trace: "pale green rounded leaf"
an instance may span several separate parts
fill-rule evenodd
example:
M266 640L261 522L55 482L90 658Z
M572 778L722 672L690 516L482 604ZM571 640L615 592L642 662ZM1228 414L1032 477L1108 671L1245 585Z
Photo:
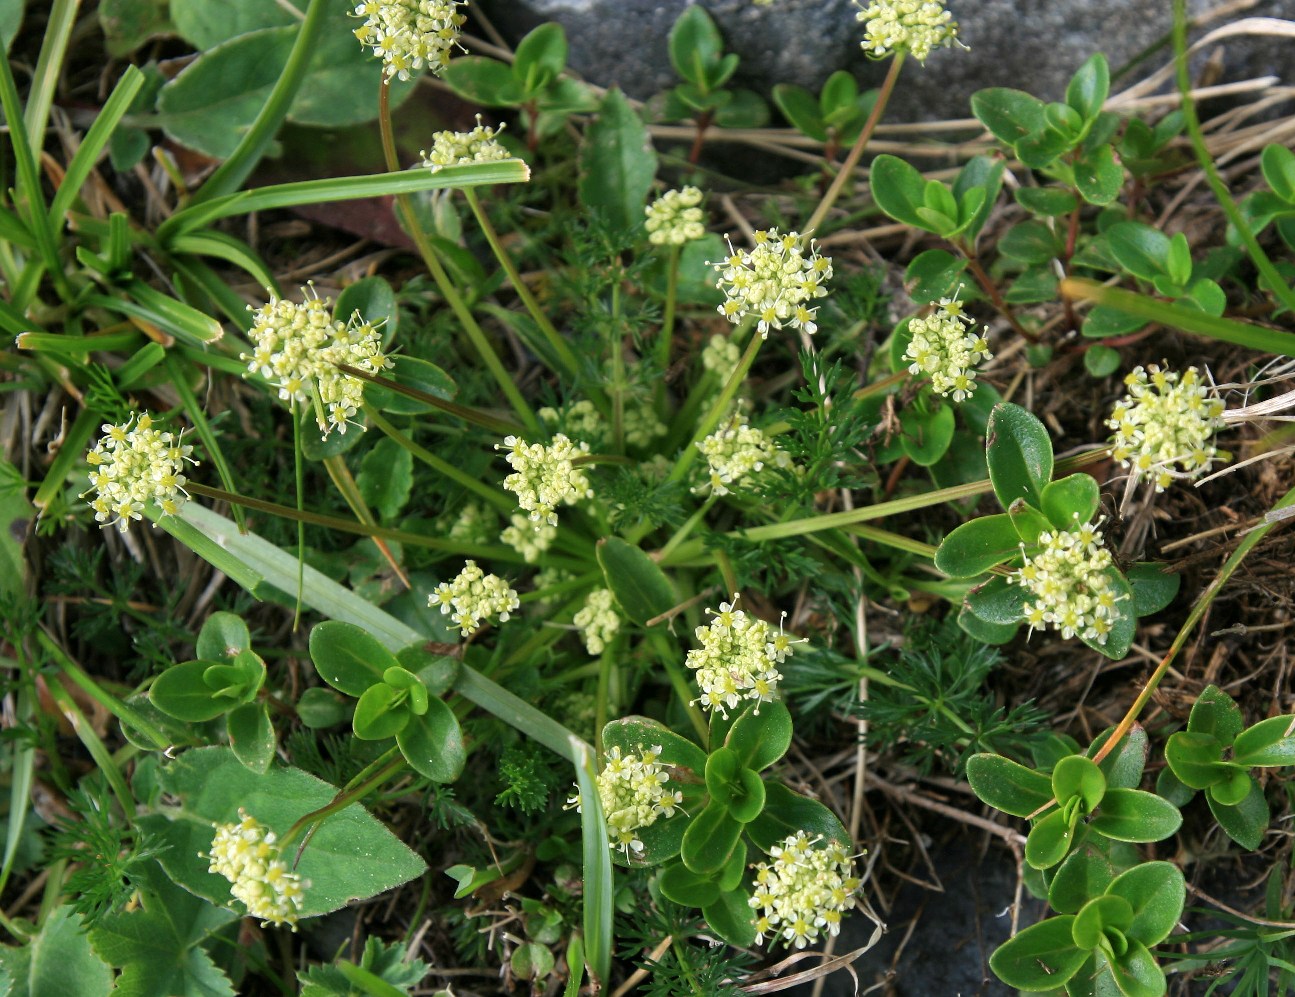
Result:
M990 957L990 967L1001 980L1009 986L1028 992L1056 991L1075 975L1087 958L1087 953L1075 946L1072 936L1073 915L1064 915L1045 920L1026 928L998 948Z
M1050 438L1044 425L1026 409L1011 403L1002 403L993 409L989 421L986 451L990 478L999 501L1005 509L1018 499L1023 499L1037 508L1041 505L1042 490L1051 479L1053 466L1053 453Z
M973 577L1019 554L1021 539L1010 516L1000 514L973 519L956 528L944 538L936 552L934 562L937 569L954 578Z
M453 712L439 698L429 698L425 713L412 715L408 722L396 735L397 742L405 758L416 771L435 782L448 783L455 781L462 773L466 760L466 751L459 723Z
M1261 721L1238 734L1233 743L1233 760L1239 764L1251 766L1282 766L1295 764L1295 716L1278 716Z
M1103 798L1097 814L1089 824L1092 829L1112 839L1130 842L1148 842L1164 840L1177 832L1182 822L1181 813L1173 804L1155 794L1135 789L1109 789Z
M241 763L253 772L264 773L275 757L276 737L266 704L262 702L251 702L239 706L230 712L226 718L227 732L231 748Z
M999 810L1017 817L1028 817L1049 804L1053 799L1051 783L1046 775L999 755L980 753L972 756L967 763L967 779L976 795L985 803Z
M1074 832L1062 811L1056 810L1039 820L1031 830L1026 840L1025 855L1026 862L1033 868L1041 870L1048 869L1060 862L1066 855L1074 839Z
M1170 934L1182 913L1186 891L1185 882L1181 871L1170 862L1156 861L1141 864L1115 878L1106 889L1106 895L1121 897L1130 904L1133 914L1126 933L1130 939L1139 941L1148 946L1157 944Z
M342 692L358 698L373 684L381 681L383 672L388 668L399 663L393 654L365 631L355 625L338 621L324 621L313 628L309 640L310 655L318 673L327 683Z

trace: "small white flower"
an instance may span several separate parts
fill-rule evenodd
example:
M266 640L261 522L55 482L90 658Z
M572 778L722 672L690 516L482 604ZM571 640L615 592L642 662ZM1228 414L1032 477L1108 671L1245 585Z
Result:
M705 217L700 206L702 195L700 189L689 185L677 190L671 190L645 208L647 230L651 244L680 246L703 237L705 233Z
M574 615L573 623L581 631L588 653L593 656L600 655L619 630L621 623L621 619L615 608L614 597L610 589L600 588L590 592L583 607Z
M781 937L785 945L800 949L817 941L823 931L832 936L839 934L842 913L853 907L860 880L853 875L851 858L842 845L834 840L816 848L820 841L802 830L788 837L769 851L773 862L755 864L755 890L748 904L761 913L756 922L757 943Z
M702 647L688 651L685 665L696 670L701 695L694 701L727 717L728 710L737 708L744 699L759 703L772 701L781 673L776 669L792 652L794 644L805 642L790 637L779 628L777 632L765 621L735 608L739 597L735 595L731 603L721 603L710 624L697 627L694 635Z
M467 560L463 569L452 581L440 583L429 597L429 607L439 607L442 614L447 614L465 637L473 633L490 617L497 615L499 622L506 622L510 617L511 612L520 606L518 595L504 580L492 574L487 574L472 560Z
M1103 534L1098 530L1105 517L1092 524L1077 525L1074 531L1041 532L1037 542L1042 549L1032 556L1026 556L1022 569L1007 580L1024 586L1036 599L1024 604L1025 619L1031 630L1051 628L1059 631L1065 640L1075 636L1104 645L1117 613L1117 599L1107 572L1113 563L1112 554L1103 544Z
M824 284L833 276L832 259L820 255L811 241L809 256L802 252L799 233L792 232L782 236L776 229L756 231L754 238L755 246L750 252L734 250L730 242L730 255L725 261L710 264L719 274L716 287L727 295L718 312L735 324L747 316L755 316L760 337L767 338L770 329L781 329L786 325L813 334L816 330L817 306L810 306L810 302L827 294Z
M132 521L141 519L146 503L153 500L166 515L176 514L187 499L185 463L198 464L191 456L192 448L171 433L153 428L153 419L148 413L138 413L120 425L103 424L104 435L86 457L91 469L89 481L95 496L90 503L96 514L96 520L104 526L115 525L124 534Z
M276 834L239 808L240 822L214 825L216 832L208 855L210 872L222 875L230 882L232 895L243 903L251 916L276 925L285 924L295 927L309 883L290 870L282 857Z
M515 514L511 516L511 525L503 530L499 537L500 541L516 550L528 564L537 562L540 555L550 547L557 535L557 527L542 521L533 521L521 514Z
M447 166L451 166L498 161L511 158L511 153L495 139L504 126L493 128L482 124L478 114L476 127L469 132L440 131L433 134L433 150L420 152L423 164L434 173Z
M941 2L934 0L874 0L856 15L858 20L865 22L865 37L861 45L869 57L879 59L899 49L905 49L920 62L924 62L934 48L950 46L956 42L957 24Z
M382 58L385 77L408 80L411 73L425 68L437 75L443 70L458 39L466 17L457 10L467 4L461 0L365 0L354 7L352 16L363 17L366 21L353 32L362 45L372 48L375 56Z
M1138 366L1124 379L1129 393L1115 406L1106 425L1112 429L1113 456L1126 468L1131 468L1134 480L1150 475L1158 492L1162 491L1175 479L1190 479L1198 476L1222 456L1211 438L1223 424L1224 405L1202 381L1196 368L1191 366L1182 375L1151 365L1148 369Z
M659 817L671 818L682 801L682 792L667 788L669 773L659 759L663 747L658 745L623 756L619 747L612 747L607 754L604 767L596 778L595 782L610 837L609 846L622 849L627 858L643 851L644 845L636 832L654 824ZM567 801L567 807L581 811L581 800L578 792Z
M709 487L717 497L726 495L749 475L760 472L767 465L782 468L790 467L792 463L789 455L780 449L765 433L746 424L741 416L735 416L727 424L696 444L708 461L709 477L704 488Z
M593 491L584 472L575 466L574 460L590 452L587 443L577 443L560 433L554 436L551 445L529 444L515 436L509 436L494 448L508 450L506 458L515 471L504 479L503 487L517 495L519 507L534 521L557 525L556 507L563 504L569 505L593 497Z
M911 374L930 377L932 389L942 396L952 395L954 402L961 402L974 392L977 364L992 357L986 339L973 333L974 325L955 299L944 298L930 315L909 320L909 331L912 337L904 356L912 362L908 369Z

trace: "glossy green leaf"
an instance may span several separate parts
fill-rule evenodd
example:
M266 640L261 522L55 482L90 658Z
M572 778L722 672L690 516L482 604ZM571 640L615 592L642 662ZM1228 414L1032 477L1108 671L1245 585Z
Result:
M1135 788L1139 786L1149 753L1150 745L1146 732L1140 725L1136 724L1121 740L1117 747L1100 762L1099 766L1105 776L1108 788ZM1104 745L1115 728L1109 728L1096 737L1085 754L1091 759Z
M1182 913L1186 892L1184 877L1178 867L1166 861L1154 861L1140 864L1117 877L1106 890L1107 895L1123 897L1132 906L1133 918L1128 929L1128 935L1148 946L1158 944L1172 932Z
M1041 505L1042 490L1051 479L1053 466L1052 445L1046 429L1040 421L1027 410L1015 404L1003 403L994 408L989 422L986 452L990 478L1000 503L1007 509L1015 501L1022 498L1037 508Z
M1295 205L1295 153L1285 146L1274 143L1266 146L1261 153L1261 166L1264 177L1272 191L1285 202Z
M203 855L211 846L213 824L236 821L240 806L281 836L299 818L332 802L338 789L296 768L272 767L262 775L246 769L228 748L191 749L161 769L161 789L179 800L179 805L166 813L140 817L139 824L170 846L159 856L169 875L194 893L222 906L230 902L229 883L224 877L208 871L209 860ZM304 898L303 917L334 911L354 899L365 899L411 880L426 871L426 864L359 804L351 804L320 821L296 870L312 883Z
M1050 217L1055 217L1068 214L1074 210L1078 203L1077 198L1070 191L1054 187L1019 187L1012 193L1018 204L1034 214Z
M964 606L960 611L957 620L959 627L975 639L990 646L1000 646L1008 643L1014 639L1019 629L1018 623L1006 624L993 622L979 618L968 608Z
M381 438L364 457L355 481L366 504L375 509L383 520L390 521L395 519L411 498L413 482L413 455L392 438Z
M722 939L732 945L749 948L755 941L755 914L750 905L750 895L745 889L735 889L721 894L717 900L705 905L701 912L706 925Z
M930 407L924 410L914 406L905 410L900 416L901 428L900 441L905 454L917 465L927 467L933 465L945 455L952 441L956 422L952 406L933 402Z
M1016 625L1024 618L1024 605L1030 598L1030 593L1023 585L1010 583L1007 578L996 576L970 590L964 599L964 606L982 620L991 623Z
M944 249L931 249L922 252L911 261L905 272L905 281L909 286L909 293L914 302L921 304L934 302L944 297L952 297L963 281L963 275L968 264L965 258L958 257Z
M72 995L87 995L107 994L113 987L113 972L92 948L78 914L70 906L61 906L52 911L36 933L21 947L0 946L0 981L6 980L13 989L7 990L8 997L68 997Z
M724 744L734 752L740 763L756 771L762 771L781 759L790 746L793 726L790 712L782 702L754 704L743 711L730 729Z
M671 62L678 75L695 86L706 89L723 53L723 40L713 20L703 7L690 5L681 13L672 26L668 36L668 50Z
M1206 797L1210 810L1227 835L1238 844L1250 851L1257 850L1269 825L1270 816L1267 802L1260 787L1252 780L1251 790L1242 802L1236 805L1226 805L1218 802L1207 792Z
M1295 716L1277 716L1261 721L1238 734L1233 743L1233 760L1239 764L1250 766L1282 766L1295 764Z
M982 155L976 155L965 163L953 181L952 192L959 205L959 221L962 228L961 239L973 243L983 228L997 202L1002 187L1005 164L1001 158Z
M1064 858L1074 841L1074 830L1063 811L1056 810L1038 820L1028 834L1024 853L1027 864L1036 869L1045 870L1054 866Z
M1206 791L1210 798L1216 802L1226 806L1235 806L1241 804L1249 795L1253 781L1247 769L1239 766L1234 766L1226 773L1226 777L1212 784Z
M457 384L446 372L436 365L417 357L398 355L391 358L394 366L382 374L385 378L408 389L448 401L454 400L458 391ZM367 383L364 389L364 396L367 401L384 412L400 415L419 415L435 411L435 406L426 401L396 391L381 384Z
M1131 939L1127 952L1110 965L1110 972L1123 997L1162 997L1166 992L1166 982L1164 974L1155 958L1142 943Z
M1177 832L1182 822L1181 814L1175 806L1155 794L1135 789L1109 789L1102 800L1097 815L1090 821L1090 828L1114 840L1139 843L1164 840Z
M224 714L237 705L236 700L216 696L213 689L204 681L204 675L215 662L194 660L171 666L156 678L149 690L149 701L166 715L191 723L203 722Z
M1133 911L1129 902L1121 896L1103 895L1094 898L1085 905L1075 917L1072 927L1072 937L1077 947L1090 950L1096 948L1111 928L1123 934L1133 919Z
M1074 171L1076 188L1088 203L1099 206L1110 204L1118 197L1124 182L1124 171L1116 161L1112 147L1108 144L1103 144L1084 154L1075 164Z
M317 672L325 682L350 696L359 697L373 684L381 681L383 672L388 668L399 663L393 654L365 631L349 623L329 620L315 625L309 639L309 651Z
M1125 335L1143 328L1147 323L1147 319L1112 307L1099 305L1092 308L1084 318L1081 328L1081 335L1090 338L1105 338Z
M726 865L717 878L717 882L721 891L726 892L736 889L741 883L745 876L748 867L747 858L747 847L744 841L739 840L738 844Z
M257 773L265 773L274 759L276 750L276 737L267 706L263 701L243 703L230 711L226 719L227 730L230 746L238 760L248 769Z
M394 736L408 724L411 718L411 713L399 692L383 682L378 682L367 689L361 694L356 705L353 720L353 730L356 737L366 740L380 740Z
M1171 242L1169 237L1154 227L1139 222L1126 221L1117 223L1104 230L1109 246L1118 261L1130 274L1148 282L1167 273Z
M766 802L766 792L764 783L754 770L744 767L738 767L733 782L734 789L729 795L725 805L730 816L739 823L747 824L756 819L763 810Z
M1106 779L1099 766L1083 755L1072 755L1058 761L1052 771L1051 784L1052 792L1060 805L1074 798L1082 800L1083 812L1090 813L1097 808L1107 790Z
M1021 542L1028 546L1033 546L1039 543L1040 534L1054 530L1053 525L1045 515L1022 499L1018 499L1008 508L1008 514Z
M1200 694L1190 713L1187 730L1192 733L1210 735L1223 747L1231 746L1245 726L1240 708L1231 696L1216 685L1210 684Z
M975 92L971 98L971 108L973 113L996 137L1009 146L1014 146L1023 139L1044 127L1044 105L1042 101L1021 90L1006 88L988 88Z
M537 26L518 42L514 54L513 73L527 93L536 93L563 72L566 65L569 47L565 32L560 23L548 22Z
M1075 914L1091 899L1103 893L1116 875L1115 867L1106 851L1086 841L1068 855L1057 869L1049 886L1047 898L1050 906L1060 914Z
M1176 776L1184 785L1197 790L1204 789L1227 777L1227 766L1222 761L1223 745L1211 734L1189 731L1177 731L1166 740L1165 749L1166 761Z
M580 157L579 199L585 208L601 212L608 221L625 230L632 230L643 223L643 204L655 178L658 160L645 126L620 90L613 88L604 97L595 120L585 131Z
M611 721L603 727L602 742L605 750L618 746L624 754L638 753L648 748L661 747L660 760L671 766L689 769L700 777L706 769L707 756L697 745L671 730L656 720L634 716Z
M1118 351L1110 347L1100 344L1095 344L1083 352L1085 370L1092 376L1096 378L1103 378L1109 376L1121 367L1122 359Z
M401 649L396 656L400 666L416 675L427 693L432 696L442 696L452 688L461 670L461 661L457 658L433 652L423 645L414 644Z
M223 611L218 611L210 615L204 623L198 635L196 646L196 658L215 661L227 658L232 658L240 652L251 648L250 633L246 624L237 614Z
M716 874L724 867L738 843L744 825L733 819L722 804L713 801L699 814L695 816L684 834L680 853L683 861L692 871L703 874Z
M435 782L448 783L455 781L462 773L466 760L466 751L460 726L453 712L439 698L428 699L427 709L422 715L413 715L396 735L397 742L405 758L418 773Z
M1075 946L1072 936L1073 915L1063 915L1045 920L1026 928L1000 946L990 957L990 967L1001 980L1009 986L1028 992L1056 991L1076 974L1087 958L1087 953Z
M719 898L720 890L715 877L694 872L680 861L668 865L663 869L658 881L661 892L667 899L686 907L703 907L714 902Z
M1187 805L1194 797L1197 791L1187 786L1176 776L1171 768L1166 765L1157 775L1155 787L1155 793L1181 809Z
M1042 491L1041 508L1054 528L1061 530L1073 530L1077 524L1088 524L1096 512L1100 501L1100 491L1096 480L1090 474L1079 472L1046 484Z
M765 780L766 802L764 811L753 821L746 825L747 834L757 847L767 852L801 829L812 837L819 837L826 841L838 841L850 847L849 835L837 817L823 804L796 793L781 783L773 780Z
M774 86L772 92L772 99L789 123L801 133L820 142L826 142L828 138L827 129L823 120L819 101L807 90L796 85L779 83Z
M1168 606L1176 596L1181 586L1181 575L1174 573L1166 573L1162 564L1151 562L1141 562L1130 566L1126 576L1132 592L1132 609L1135 616L1140 618L1160 611Z
M878 207L889 216L897 221L922 229L928 228L918 210L925 205L926 181L916 169L905 161L889 154L881 154L876 157L870 169L871 193Z
M1018 223L1005 232L998 245L999 250L1005 257L1028 265L1048 263L1064 250L1064 240L1048 225L1042 222L1030 220Z
M1110 621L1110 627L1104 643L1080 636L1085 644L1112 660L1121 660L1127 655L1136 635L1136 621L1133 596L1128 580L1115 566L1105 569L1109 590L1115 600L1116 614Z
M1108 63L1104 55L1097 53L1089 58L1076 72L1068 84L1066 91L1066 103L1087 122L1092 122L1101 110L1109 93L1110 80Z
M362 322L373 326L381 331L384 341L390 342L398 331L399 311L394 290L385 278L376 275L362 278L346 286L339 294L334 305L334 313L339 320L345 322Z
M303 691L296 706L298 717L305 726L312 729L326 728L349 721L352 713L351 703L329 688L317 686Z
M1019 554L1021 539L1009 515L1000 514L976 518L956 528L943 539L936 552L934 562L937 569L952 577L973 577Z
M1040 810L1053 800L1051 781L1046 775L999 755L981 752L970 757L966 768L968 781L976 795L985 803L999 810L1014 816L1025 818Z
M503 62L482 56L464 55L451 59L442 72L442 78L454 93L467 101L489 107L517 106L522 101L522 87L513 74L511 66Z
M607 583L627 617L640 626L665 613L676 605L677 600L671 583L657 563L637 546L617 537L609 537L598 541L596 555Z

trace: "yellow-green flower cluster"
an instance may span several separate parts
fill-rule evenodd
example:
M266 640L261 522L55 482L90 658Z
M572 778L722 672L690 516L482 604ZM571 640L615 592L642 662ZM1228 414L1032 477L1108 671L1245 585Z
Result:
M808 303L827 294L824 284L833 276L832 259L820 255L812 241L808 256L802 251L800 233L793 232L781 236L776 229L755 232L755 246L750 252L730 249L731 255L723 262L709 264L720 274L716 286L726 294L726 300L717 310L734 324L749 316L757 317L757 331L766 339L770 328L781 329L786 325L813 334L816 330L817 307Z
M551 445L529 444L515 436L508 436L494 449L507 449L506 458L515 471L504 479L503 486L517 496L519 507L528 514L531 521L540 521L557 526L556 508L560 505L570 505L594 496L588 478L574 463L576 459L589 453L589 446L584 442L577 443L560 433L554 436Z
M785 945L800 949L818 941L820 933L837 936L843 912L854 906L854 897L861 881L853 875L851 857L840 843L831 840L819 848L820 841L802 830L788 837L769 851L773 862L756 864L755 892L748 902L759 914L756 925L757 943L762 943L767 935L773 940L781 937Z
M897 50L904 49L920 62L924 62L934 48L950 46L956 41L957 25L943 3L932 0L874 0L856 15L858 20L865 22L865 36L861 46L870 58L881 58Z
M912 362L908 369L911 374L929 376L933 390L943 396L952 395L954 402L961 402L974 392L977 364L992 357L986 340L972 332L974 325L956 300L944 298L929 316L911 318L908 327L912 337L904 356Z
M103 424L103 435L86 457L91 469L89 481L95 496L90 503L96 514L96 520L104 526L116 525L120 532L127 532L131 520L140 520L146 503L153 500L165 514L175 515L188 497L183 487L187 480L183 471L185 462L196 465L197 461L191 457L192 447L184 444L171 433L154 429L152 417L146 413L138 413L121 425Z
M511 153L495 139L502 127L498 129L483 125L478 114L476 127L468 132L441 131L434 133L432 151L420 151L423 164L434 173L447 166L492 162L511 158Z
M608 751L604 768L596 778L596 786L610 836L610 846L622 849L626 856L644 851L644 844L636 832L654 824L659 817L671 818L682 801L682 792L666 788L670 776L659 759L662 748L658 745L623 756L620 747L613 747ZM580 798L578 793L568 800L568 806L581 810Z
M1115 407L1107 424L1112 429L1113 457L1131 469L1134 477L1151 476L1157 492L1162 491L1176 478L1190 479L1207 469L1212 462L1222 457L1211 438L1223 424L1223 402L1212 395L1194 366L1189 368L1181 375L1152 365L1148 369L1138 366L1124 379L1129 392Z
M542 521L534 521L520 514L513 514L510 520L511 525L505 528L498 539L521 554L527 563L535 563L541 554L549 548L557 535L557 527Z
M411 73L425 68L438 75L447 64L452 48L458 43L461 27L467 18L457 10L466 4L460 0L365 0L354 7L353 15L365 18L365 23L353 32L362 45L372 48L375 56L382 58L385 77L408 80Z
M697 627L694 635L702 647L688 651L686 666L696 670L701 695L694 701L727 717L728 709L737 709L742 700L751 700L758 704L771 701L781 676L777 668L792 652L793 639L780 629L776 631L765 621L735 608L738 598L735 594L732 603L721 603L710 624Z
M536 413L550 430L560 427L577 438L588 442L595 446L605 445L609 441L610 425L590 400L582 399L571 404L562 411L549 407L540 408ZM624 442L632 448L645 448L667 432L667 427L656 414L650 397L643 393L630 390L623 395L622 428Z
M703 369L726 379L738 365L741 355L741 348L729 337L717 334L712 336L702 350L701 359Z
M680 189L668 191L645 208L647 230L651 244L681 246L688 242L700 239L705 235L704 213L700 207L702 196L700 189L692 186L686 186Z
M289 869L282 857L276 834L239 808L239 822L214 825L216 831L208 855L210 872L220 874L230 882L232 895L244 904L249 914L267 923L295 925L304 902L304 890L310 885Z
M761 471L767 465L782 468L791 467L791 457L779 448L764 432L747 425L741 416L735 416L726 425L695 444L708 461L709 476L706 486L717 496L726 495L750 474Z
M497 615L499 622L508 621L511 612L520 606L518 595L504 580L492 574L487 574L472 560L467 560L463 569L452 581L440 583L429 597L429 607L439 607L442 614L449 614L453 623L459 626L462 636L466 637L473 633L489 618Z
M447 516L442 519L440 525L445 531L448 539L461 541L467 543L484 545L493 542L498 523L496 515L482 503L468 500L451 522Z
M254 352L240 356L248 365L248 373L259 373L279 388L279 397L286 402L312 402L320 430L326 434L334 427L342 434L362 403L363 382L338 369L338 364L348 364L371 375L393 365L381 352L381 336L375 327L356 316L346 324L333 317L330 299L320 299L308 288L306 299L300 304L271 296L268 304L254 311L252 328L248 334Z
M1008 580L1025 586L1035 600L1024 604L1025 619L1032 630L1053 627L1066 639L1076 636L1104 645L1117 613L1117 598L1107 573L1113 562L1111 553L1103 544L1103 535L1098 528L1104 520L1100 519L1095 523L1085 524L1072 531L1043 531L1038 536L1039 552L1025 558L1023 568Z
M606 588L599 588L590 592L583 607L574 615L573 623L580 630L589 654L595 656L600 655L619 630L621 619L615 608L613 592Z

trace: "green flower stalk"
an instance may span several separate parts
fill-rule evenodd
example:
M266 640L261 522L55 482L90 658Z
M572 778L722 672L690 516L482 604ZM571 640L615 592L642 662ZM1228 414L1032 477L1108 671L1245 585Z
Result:
M1176 372L1162 370L1154 364L1147 368L1137 367L1124 379L1129 391L1114 408L1106 425L1114 431L1111 440L1114 458L1131 471L1131 486L1144 477L1150 477L1157 492L1162 492L1176 479L1189 480L1205 472L1213 462L1230 456L1219 451L1211 438L1224 424L1224 405L1202 380L1196 367L1190 367L1181 376Z
M210 860L209 871L224 876L231 884L231 894L244 904L250 916L260 918L263 923L295 927L309 883L290 870L282 857L277 836L240 807L239 822L214 825L216 832L207 856Z
M402 80L409 80L412 73L426 69L437 75L443 70L458 39L466 16L458 12L458 8L467 5L459 0L366 0L354 7L353 16L365 18L364 23L353 32L362 45L372 48L374 55L382 59L386 79L397 77Z
M137 413L121 425L103 424L103 436L85 457L92 470L89 477L91 488L82 496L95 493L90 503L102 527L115 525L120 532L126 532L132 520L140 520L147 503L154 502L166 515L176 515L189 496L184 489L187 479L184 473L186 462L196 466L198 462L190 456L193 448L171 433L153 428L153 418L147 413Z
M952 46L957 40L957 24L941 2L934 0L875 0L856 15L858 20L865 23L865 36L861 46L870 58L879 59L901 50L909 53L919 62L924 62L934 48Z
M509 620L511 612L520 606L518 594L502 579L492 574L487 574L472 560L467 560L463 569L453 580L439 584L428 599L430 609L439 607L442 614L450 615L452 622L459 627L462 636L468 637L490 618L496 616L501 623Z
M842 914L853 907L860 880L853 875L851 857L840 843L833 840L818 848L820 841L802 830L788 837L769 851L773 862L756 864L755 892L748 902L759 914L756 924L757 942L782 940L786 946L800 949L817 942L822 933L835 937L839 932Z

